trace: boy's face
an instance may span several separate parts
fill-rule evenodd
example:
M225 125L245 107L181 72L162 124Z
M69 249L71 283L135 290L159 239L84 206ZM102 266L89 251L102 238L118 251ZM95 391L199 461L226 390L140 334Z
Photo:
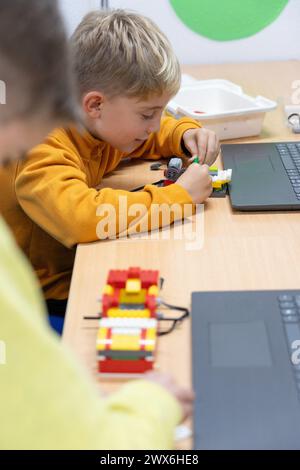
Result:
M165 93L159 96L154 96L146 100L141 100L137 98L131 98L124 96L119 96L112 99L109 99L102 94L97 92L92 92L83 97L83 106L87 116L87 126L89 130L94 136L103 140L118 150L128 153L132 152L146 141L151 133L158 131L160 127L160 122L162 113L168 102L173 97L169 94Z
M9 122L2 125L0 121L0 164L12 162L23 157L27 151L39 143L42 142L45 137L53 128L55 123L46 122L45 120L38 117L21 120L12 120Z

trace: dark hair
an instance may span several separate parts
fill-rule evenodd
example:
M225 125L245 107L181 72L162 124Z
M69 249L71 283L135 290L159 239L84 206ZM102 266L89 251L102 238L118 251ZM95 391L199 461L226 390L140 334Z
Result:
M66 36L63 22L60 16L56 0L0 0L0 77L2 88L2 95L5 90L5 104L0 104L0 120L7 121L13 118L28 117L40 112L46 113L47 118L57 121L71 121L74 117L73 87L71 77L71 69Z

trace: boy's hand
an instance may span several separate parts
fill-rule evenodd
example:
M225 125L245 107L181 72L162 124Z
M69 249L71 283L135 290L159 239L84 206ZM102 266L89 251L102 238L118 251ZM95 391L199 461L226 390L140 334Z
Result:
M220 145L219 140L217 136L213 131L203 128L199 128L197 129L190 129L184 132L182 138L185 146L191 152L192 158L188 161L192 161L197 155L199 158L199 164L206 164L210 166L214 163L220 151Z
M210 195L212 191L212 180L209 174L209 168L207 164L201 165L196 163L192 163L186 170L178 179L176 183L183 187L190 195L194 203L196 204L204 202Z
M154 371L152 371L145 374L143 378L154 382L160 385L166 389L169 393L173 395L175 399L177 399L181 406L182 410L182 421L183 421L192 414L193 404L194 398L194 394L191 390L177 385L171 376Z

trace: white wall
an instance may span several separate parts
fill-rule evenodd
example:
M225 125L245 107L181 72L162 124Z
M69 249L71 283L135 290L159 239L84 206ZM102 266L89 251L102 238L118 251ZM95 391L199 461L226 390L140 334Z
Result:
M63 14L68 32L71 34L74 30L85 14L89 11L98 8L101 2L94 0L59 0L60 7Z
M184 64L203 63L246 62L254 61L300 59L300 0L291 0L278 18L270 25L254 36L245 39L226 42L213 41L196 34L184 25L177 17L168 0L110 0L110 6L115 8L119 7L132 9L140 12L152 18L168 36L172 43L180 62ZM101 4L101 0L60 0L61 5L70 33L85 13L91 9L96 9Z

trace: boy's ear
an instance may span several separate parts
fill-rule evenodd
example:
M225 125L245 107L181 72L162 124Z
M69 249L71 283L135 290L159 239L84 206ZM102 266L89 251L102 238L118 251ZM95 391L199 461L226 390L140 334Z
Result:
M96 91L92 91L85 94L82 99L82 106L85 113L91 118L97 118L101 117L101 112L103 104L104 99L104 95L100 92Z

